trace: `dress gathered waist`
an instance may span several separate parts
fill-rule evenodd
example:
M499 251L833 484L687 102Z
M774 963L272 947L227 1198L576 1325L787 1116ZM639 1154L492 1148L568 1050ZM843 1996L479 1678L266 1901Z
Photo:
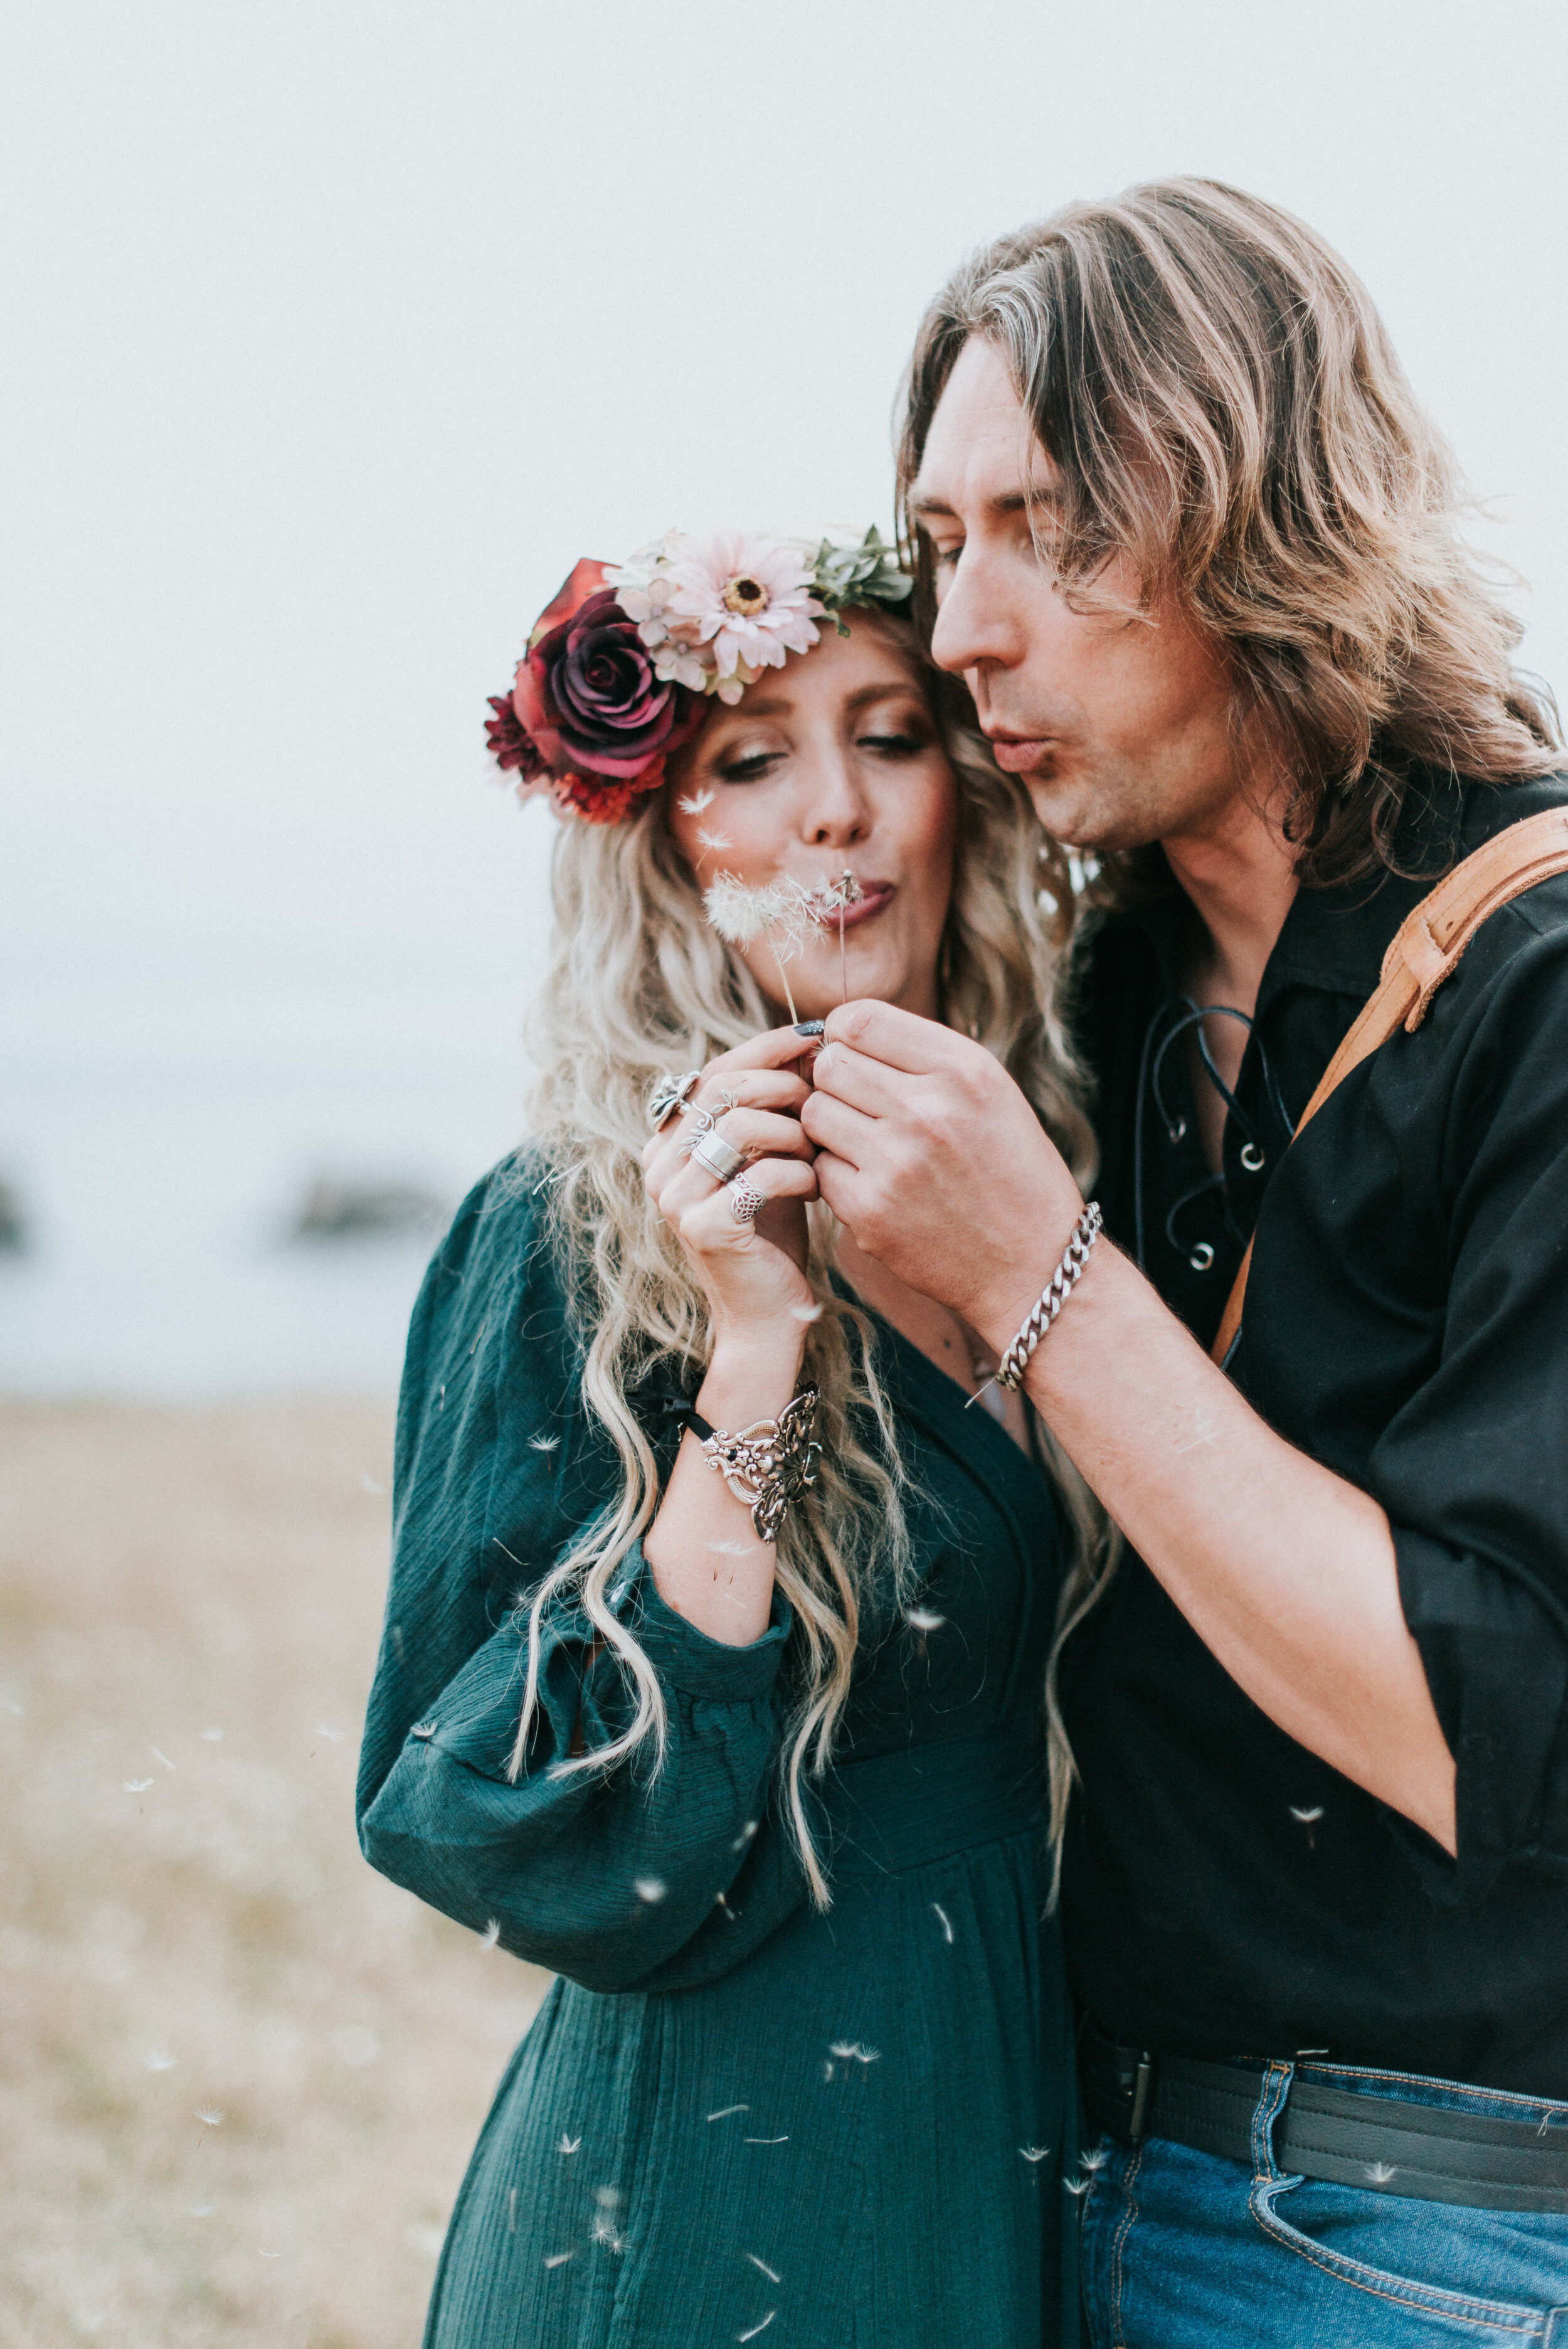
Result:
M829 1822L832 1874L837 1878L869 1877L908 1870L1042 1827L1045 1815L1045 1765L1037 1739L1014 1730L999 1729L971 1737L915 1746L841 1764L832 1773L819 1795Z

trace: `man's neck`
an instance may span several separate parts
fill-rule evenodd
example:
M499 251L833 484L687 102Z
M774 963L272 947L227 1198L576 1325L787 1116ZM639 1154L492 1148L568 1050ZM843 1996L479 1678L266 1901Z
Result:
M1253 1011L1264 970L1297 890L1294 851L1275 820L1239 796L1212 826L1161 843L1172 873L1202 919L1206 943L1200 946L1187 980L1202 990L1199 999L1225 1002L1250 1016Z

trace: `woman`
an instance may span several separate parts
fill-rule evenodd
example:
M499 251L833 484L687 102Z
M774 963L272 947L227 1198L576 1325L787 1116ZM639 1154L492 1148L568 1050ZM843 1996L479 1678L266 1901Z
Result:
M1075 2155L1069 2023L1042 1853L1041 1688L1069 1540L1025 1408L993 1387L970 1332L857 1253L819 1204L799 1112L819 1020L844 995L879 995L991 1043L1076 1152L1085 1134L1039 1008L1048 996L1037 831L1020 794L942 711L899 606L909 585L872 533L860 549L670 540L619 572L581 564L542 622L490 729L496 755L568 814L554 852L555 927L529 1153L478 1186L436 1256L415 1313L399 1419L393 1587L361 1770L361 1841L383 1872L558 1978L500 2089L449 2228L426 2340L445 2349L751 2341L893 2348L1077 2339L1067 2172Z

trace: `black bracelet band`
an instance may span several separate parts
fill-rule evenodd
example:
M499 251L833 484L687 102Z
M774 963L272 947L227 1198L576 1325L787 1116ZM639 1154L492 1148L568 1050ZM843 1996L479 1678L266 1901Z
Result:
M717 1431L696 1410L694 1404L683 1398L666 1397L664 1402L664 1409L667 1416L678 1418L690 1426L700 1441L706 1442L711 1440Z

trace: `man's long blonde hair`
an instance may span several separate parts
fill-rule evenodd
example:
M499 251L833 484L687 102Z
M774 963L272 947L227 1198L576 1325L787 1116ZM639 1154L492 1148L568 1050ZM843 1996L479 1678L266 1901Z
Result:
M546 1609L573 1596L624 1674L634 1713L614 1742L557 1766L601 1770L638 1753L662 1763L668 1724L657 1674L610 1597L616 1575L655 1516L661 1497L655 1458L633 1399L656 1365L671 1366L683 1388L699 1383L711 1347L704 1289L675 1235L655 1214L641 1170L649 1092L661 1072L697 1067L778 1021L751 976L706 922L699 888L665 823L661 795L624 823L565 823L553 845L553 948L531 1040L541 1074L531 1102L528 1181L539 1186L583 1361L582 1392L619 1456L617 1495L530 1595L527 1679L512 1771L521 1770L537 1713L541 1630ZM783 1807L816 1903L827 1905L828 1889L807 1815L806 1781L827 1768L846 1700L867 1599L896 1605L907 1596L912 1565L903 1470L868 1317L832 1288L833 1218L813 1206L809 1275L820 1318L808 1327L805 1373L820 1386L822 1453L817 1485L781 1528L776 1553L777 1581L794 1615L790 1712L781 1758ZM1042 835L1023 790L997 770L952 682L928 671L923 677L959 785L953 896L941 952L943 1018L995 1054L1025 1092L1069 1162L1087 1179L1092 1141L1052 1004L1055 959L1071 922L1072 895L1064 858ZM878 627L917 660L912 627L884 615L855 612L851 625Z
M957 270L926 313L912 359L900 459L903 492L913 482L938 401L961 349L973 334L998 347L1060 487L1048 552L1069 598L1086 593L1110 554L1130 555L1149 596L1171 590L1229 662L1236 727L1261 739L1295 786L1284 826L1305 885L1341 885L1395 864L1394 836L1414 771L1424 763L1497 783L1550 771L1562 756L1553 707L1511 666L1521 630L1469 550L1459 527L1468 502L1449 450L1417 402L1369 294L1324 239L1283 209L1221 183L1184 177L1142 185L1106 202L1078 202L980 250ZM916 530L918 606L931 612L930 551Z

